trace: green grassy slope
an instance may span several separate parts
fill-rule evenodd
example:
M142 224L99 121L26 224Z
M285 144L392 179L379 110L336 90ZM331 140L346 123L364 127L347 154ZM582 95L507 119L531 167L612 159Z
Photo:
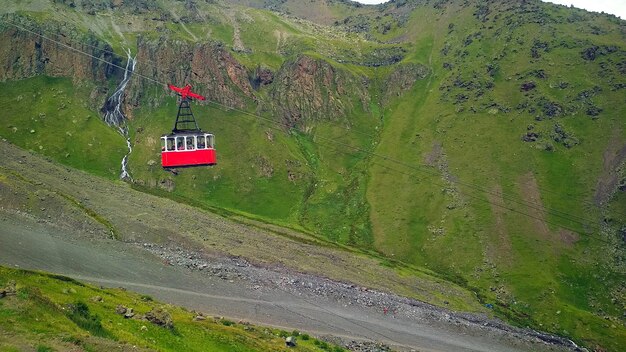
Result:
M302 106L304 117L293 131L286 129L273 99L282 96L275 83L254 92L260 104L244 112L207 105L193 105L201 127L216 134L219 164L216 168L184 169L176 176L159 169L159 137L170 130L177 103L154 89L158 101L142 101L129 123L134 149L129 165L135 182L210 206L273 223L313 232L330 240L381 253L390 258L430 269L477 292L483 304L493 304L497 313L517 323L572 337L583 344L617 350L626 343L624 283L626 193L616 187L626 180L626 163L617 156L626 144L626 106L624 102L626 55L624 22L614 17L533 1L522 4L481 1L475 4L453 1L399 1L384 7L363 7L355 11L338 0L327 6L315 1L320 16L307 17L330 27L241 5L271 8L271 2L239 1L234 5L201 3L191 12L180 3L170 8L164 2L137 16L122 8L115 16L99 10L87 16L82 9L57 6L58 12L40 14L30 6L28 14L60 20L65 16L79 27L97 34L117 50L134 45L133 38L166 36L191 43L219 40L252 76L257 67L269 68L277 76L304 55L328 64L346 85L340 99L323 94L324 106L349 106L340 113L316 119L310 106ZM64 160L70 141L65 125L45 125L57 148L41 151L63 163L113 177L125 148L121 137L95 121L89 130L105 139L93 159L74 159L74 151ZM12 114L2 135L21 146L37 150L34 134L11 128L27 121L30 128L40 122L17 119L25 114ZM424 64L429 74L408 84L392 74L402 65ZM49 79L37 78L5 86L7 105L32 85L48 84ZM20 108L32 116L56 98L50 90L46 99ZM288 1L279 10L297 15L303 11L300 2ZM168 18L166 27L153 24L152 15ZM50 80L63 86L64 93L72 89L65 80ZM91 142L85 140L79 150L89 150Z
M104 123L97 112L88 105L90 92L94 87L90 85L77 87L68 78L53 78L40 76L28 80L0 83L0 89L4 92L0 97L3 121L0 131L0 135L25 149L35 151L71 166L113 179L119 176L121 159L127 151L123 137Z
M550 331L577 336L590 345L604 341L614 350L624 343L623 321L618 318L623 307L623 244L615 234L622 224L618 214L593 204L603 168L603 154L625 145L623 91L614 88L616 83L625 81L614 65L625 57L623 53L601 58L603 69L581 57L581 48L623 42L623 34L597 16L586 14L587 21L605 27L604 35L594 35L579 31L581 19L570 22L563 19L573 15L570 10L543 5L514 10L507 17L502 5L493 4L487 23L477 19L475 8L449 7L437 17L414 18L410 32L416 33L415 43L433 43L430 53L423 53L424 45L417 45L415 56L431 63L434 70L432 82L414 88L411 99L402 100L390 107L378 151L419 168L400 168L411 175L399 175L373 164L368 199L372 207L371 217L378 248L387 254L443 272L464 277L470 285L486 288L485 295L498 306L511 307L522 321L528 319ZM579 143L569 148L554 136L557 124ZM538 131L539 141L523 142L521 138L528 130ZM533 58L532 47L538 42L547 43L548 49ZM562 113L552 114L546 106L553 101L564 105ZM521 84L532 81L538 86L530 92L520 92ZM603 92L588 99L579 97L595 87ZM596 104L603 109L599 116L590 116L588 109ZM610 226L600 220L604 216L614 219ZM559 81L568 81L567 88L558 88ZM621 194L613 198L614 204L620 204ZM392 184L385 193L378 190ZM593 252L613 254L593 256ZM536 71L546 78L536 78ZM490 67L498 67L492 75ZM570 47L570 43L585 43Z
M251 325L244 322L236 323L227 319L207 317L203 320L194 319L197 314L175 306L164 305L145 295L141 295L120 289L100 289L63 276L0 267L0 288L10 287L15 283L16 294L0 298L0 348L4 351L34 350L41 351L72 350L95 351L114 350L205 351L344 351L339 347L330 345L307 335ZM161 326L139 318L156 309L166 313L158 315L164 320L168 316L172 327ZM129 319L115 313L118 305L133 308L135 316ZM298 345L292 348L285 346L284 337L296 334Z

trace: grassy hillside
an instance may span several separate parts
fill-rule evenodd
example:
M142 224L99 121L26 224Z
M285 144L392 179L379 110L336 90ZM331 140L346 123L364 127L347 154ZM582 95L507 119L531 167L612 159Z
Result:
M89 94L93 87L89 84L81 86L75 86L70 79L40 76L27 80L0 83L0 89L4 92L0 97L0 104L3 110L3 123L0 129L0 135L25 149L35 151L65 164L109 178L118 178L120 171L121 159L127 151L123 137L104 123L97 112L89 104Z
M128 123L134 148L129 167L135 183L204 205L295 228L434 271L473 290L500 315L519 323L570 337L589 346L617 350L626 343L625 308L626 158L626 68L626 23L616 17L538 2L396 1L385 6L369 7L338 1L312 1L306 12L300 1L254 1L171 3L129 1L112 13L107 4L83 0L81 7L43 1L8 8L37 20L71 22L79 30L97 35L119 53L127 46L136 52L136 38L161 38L196 49L200 43L215 43L233 57L247 76L237 77L229 70L224 86L240 95L246 109L231 109L211 103L193 106L201 127L216 134L219 166L184 170L175 176L159 167L159 136L171 130L177 102L160 87L146 82ZM96 115L98 104L64 79L38 77L6 84L2 102L10 110L2 135L18 145L37 150L61 162L110 177L116 176L125 145L121 136L91 117L76 143L69 119L54 125L47 116L65 116L55 92L61 91L72 116ZM185 80L191 67L163 45L167 66L155 68L161 78ZM153 72L155 62L138 62L138 72ZM37 125L43 123L51 140L41 139ZM257 82L248 93L241 88L241 81ZM31 99L30 104L11 104L18 99ZM55 87L55 91L36 88L43 85ZM261 84L259 72L269 74Z
M502 307L516 307L520 318L530 317L544 329L564 334L574 334L593 342L592 335L599 333L614 341L624 338L623 332L618 332L624 323L619 317L624 306L623 285L623 241L617 233L623 226L624 212L612 212L610 207L624 208L623 192L605 197L610 206L598 204L598 185L608 168L617 168L624 159L611 166L606 165L608 159L626 145L623 91L615 86L626 78L618 69L625 58L623 46L595 61L583 58L587 48L624 42L624 32L610 22L624 23L579 11L540 4L506 10L507 4L485 4L487 16L480 20L479 9L452 4L442 10L424 8L424 16L414 15L408 31L415 34L415 56L432 64L433 80L414 87L409 99L400 100L389 108L378 152L402 161L412 167L397 167L408 175L400 175L378 165L372 165L368 200L372 208L371 217L377 247L385 253L440 271L454 273L468 280L469 284L486 288L486 295ZM602 28L602 35L580 31L581 23ZM524 142L523 137L534 131L540 136L536 141ZM537 87L523 92L523 85L530 82ZM600 107L601 113L595 116L595 107ZM606 324L607 314L614 323Z
M201 320L197 319L198 314L178 307L166 305L153 300L150 296L137 294L120 289L100 289L62 276L0 267L0 290L10 292L8 296L0 295L0 348L4 351L22 351L26 350L49 351L65 350L102 351L112 349L126 351L182 351L288 351L344 351L340 348L302 334L256 326L243 322L238 323L221 318L205 317ZM129 308L133 308L134 316L127 318L115 312L120 305ZM284 337L297 335L297 347L286 347ZM140 317L151 315L159 319L144 320Z

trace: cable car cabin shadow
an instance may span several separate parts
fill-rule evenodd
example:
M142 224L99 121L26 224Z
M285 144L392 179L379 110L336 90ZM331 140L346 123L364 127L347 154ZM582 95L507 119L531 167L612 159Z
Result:
M163 168L174 168L200 166L209 166L217 164L216 153L214 147L214 135L201 132L187 132L185 133L175 133L161 137L161 158Z

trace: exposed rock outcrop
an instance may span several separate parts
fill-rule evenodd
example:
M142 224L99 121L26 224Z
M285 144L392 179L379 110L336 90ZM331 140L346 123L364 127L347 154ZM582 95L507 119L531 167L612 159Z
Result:
M355 76L348 72L336 68L327 62L302 55L292 61L286 62L276 75L270 95L275 113L282 118L283 122L288 126L295 126L304 120L311 119L334 119L345 116L356 107L353 100L345 98L348 94L359 99L365 110L369 104L370 98L367 90L368 82L364 77Z
M189 84L193 85L195 91L200 92L209 99L236 108L244 108L248 99L255 100L247 71L220 43L206 43L196 44L163 38L153 40L140 37L137 43L137 61L145 64L142 74L162 82L169 82L180 85ZM134 80L131 84L128 99L132 105L138 105L144 91L147 86L154 83L144 80ZM150 103L156 105L159 101L154 101Z
M171 315L167 311L162 308L153 308L152 310L146 313L144 318L148 321L156 325L170 329L174 327L173 321Z
M85 34L65 25L53 22L39 24L23 17L7 15L2 18L20 27L5 23L0 23L0 77L1 81L22 79L40 75L46 75L56 77L70 77L77 83L87 80L96 81L102 81L116 73L116 67L108 64L103 61L121 64L121 60L111 54L111 47L107 44L100 41L91 33ZM78 55L70 47L87 53L92 56ZM48 39L38 35L40 33Z
M427 77L431 71L429 67L419 64L406 64L400 66L389 75L385 81L384 84L383 94L381 103L386 106L393 97L401 96L405 92L412 88L416 81Z

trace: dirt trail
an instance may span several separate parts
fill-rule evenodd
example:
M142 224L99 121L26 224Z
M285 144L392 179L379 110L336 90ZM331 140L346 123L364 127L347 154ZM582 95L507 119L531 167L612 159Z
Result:
M441 289L452 295L463 295L462 289L427 278L405 278L403 282L391 271L382 267L374 260L337 250L304 243L282 236L256 228L230 222L224 218L170 201L135 192L122 182L112 182L56 165L0 141L0 151L5 157L0 160L0 247L0 264L49 271L108 286L123 286L168 302L211 314L306 331L321 335L330 334L352 339L378 340L403 349L411 348L429 351L512 351L573 350L568 341L528 330L518 329L480 315L458 313L392 294L363 287L392 285L388 281L425 296L431 290ZM374 284L362 286L324 278L318 271L333 267L330 271L333 276ZM124 241L110 239L111 230ZM273 261L285 264L276 267Z

